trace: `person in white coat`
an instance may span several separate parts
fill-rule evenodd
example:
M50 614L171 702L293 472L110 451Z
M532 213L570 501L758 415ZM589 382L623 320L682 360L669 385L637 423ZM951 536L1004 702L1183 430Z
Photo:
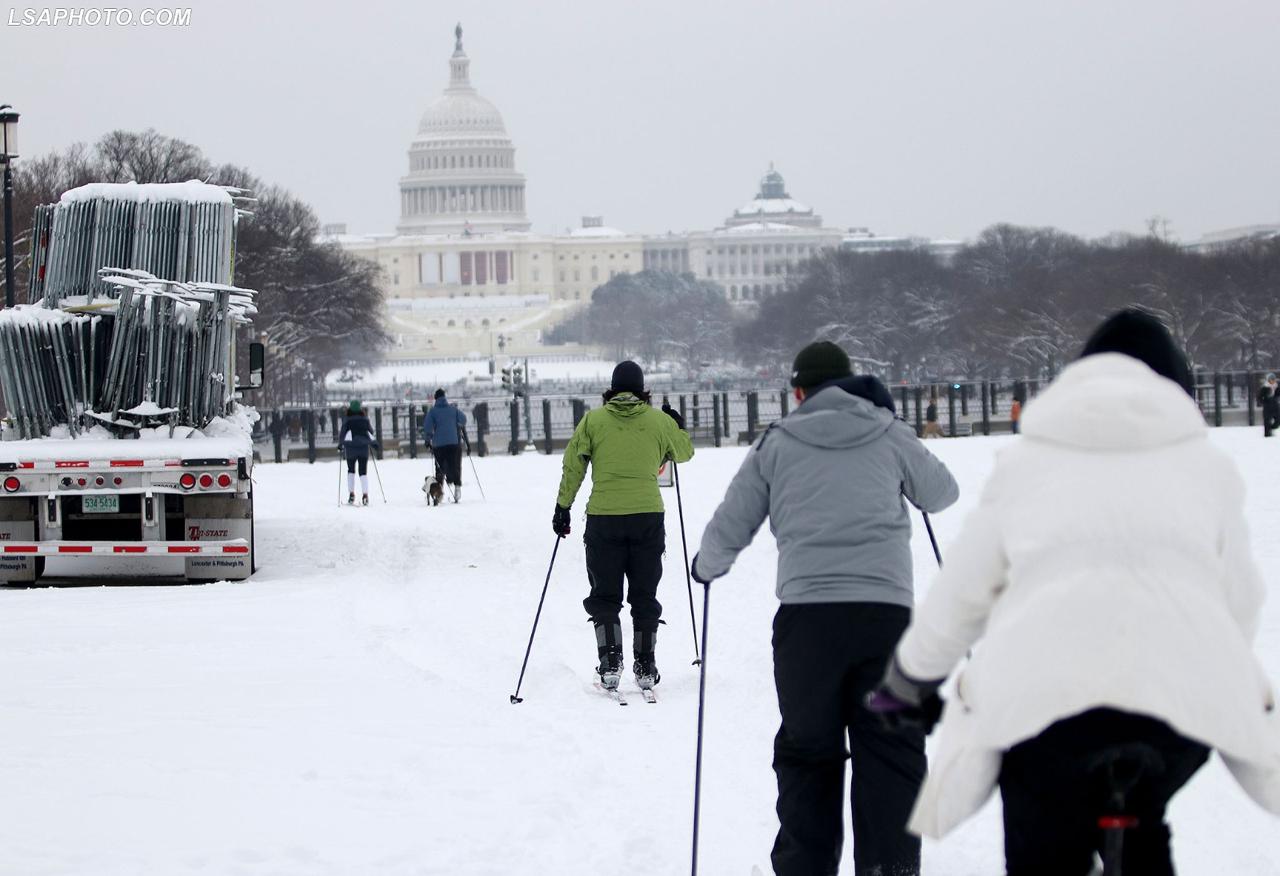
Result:
M1157 319L1141 311L1127 309L1096 330L1081 356L1024 412L1021 438L1002 452L975 511L968 517L928 595L918 608L869 707L895 721L921 720L938 706L936 690L972 648L971 658L957 675L942 717L938 747L908 826L919 835L941 837L978 810L998 784L1003 798L1006 862L1009 876L1084 876L1103 840L1098 820L1108 803L1098 755L1137 742L1156 754L1125 804L1139 824L1124 837L1125 873L1172 874L1166 803L1215 750L1245 790L1263 807L1280 815L1280 725L1275 694L1252 650L1265 588L1250 553L1244 511L1244 484L1234 462L1210 444L1203 416L1192 399L1188 366Z

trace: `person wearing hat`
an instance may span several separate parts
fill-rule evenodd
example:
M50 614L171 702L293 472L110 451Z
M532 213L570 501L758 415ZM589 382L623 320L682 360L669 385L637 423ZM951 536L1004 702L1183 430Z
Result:
M346 416L338 433L340 437L339 445L346 460L348 473L347 480L349 493L348 504L355 504L355 477L358 466L362 491L362 504L369 505L369 487L367 474L370 448L380 446L376 440L368 418L363 412L360 400L350 400Z
M453 501L458 503L461 494L462 450L461 441L465 438L466 416L456 406L449 403L442 387L434 392L434 404L423 417L422 428L425 443L432 451L435 460L437 480L450 485Z
M804 347L795 358L790 381L799 404L792 413L771 426L750 451L703 535L691 574L704 585L726 574L767 517L778 546L776 593L781 603L773 623L774 675L782 721L773 745L780 829L771 854L775 874L786 876L836 873L841 855L845 762L852 755L852 811L856 873L895 876L920 872L920 841L906 832L907 816L926 772L924 734L892 734L861 703L883 675L894 646L910 620L914 598L908 503L930 513L945 509L958 499L958 486L946 467L925 448L912 427L894 416L892 396L875 377L853 376L848 355L835 344L821 340Z
M1277 384L1277 379L1275 373L1267 373L1258 393L1258 402L1261 407L1264 433L1264 437L1270 437L1277 426L1280 426L1280 388Z
M1211 444L1186 360L1158 318L1132 308L1112 316L1087 340L1080 357L1024 409L1022 438L1002 451L974 509L951 546L945 565L919 607L870 706L896 723L928 724L943 712L933 763L909 824L921 835L940 838L979 810L997 786L1003 799L1005 865L1010 876L1088 874L1104 844L1104 817L1134 818L1123 837L1123 872L1168 876L1173 873L1165 806L1216 749L1246 792L1265 808L1280 815L1280 721L1274 691L1252 649L1265 587L1250 552L1244 506L1245 484L1233 460ZM1112 768L1133 778L1122 805L1113 804ZM936 690L967 656L944 710ZM1119 755L1129 767L1107 767Z
M590 465L592 489L587 505L584 538L590 592L583 604L595 628L600 681L608 689L616 689L623 669L623 648L620 616L625 577L633 627L633 671L638 685L648 690L661 679L655 660L656 634L663 610L655 594L662 575L662 556L665 550L664 505L657 484L657 474L664 461L687 462L695 453L681 415L665 404L660 412L652 408L640 365L626 360L614 368L610 389L603 394L605 405L584 415L566 447L552 530L562 538L570 534L572 505Z

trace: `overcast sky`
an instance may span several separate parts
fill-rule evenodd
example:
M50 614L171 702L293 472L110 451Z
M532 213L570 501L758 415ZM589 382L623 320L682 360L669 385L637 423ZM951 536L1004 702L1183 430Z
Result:
M1087 236L1142 228L1157 213L1184 239L1229 226L1280 221L1280 8L1275 0L829 0L546 0L333 4L232 1L194 5L189 27L8 27L9 7L0 4L0 99L21 111L22 152L32 155L95 139L112 128L154 129L198 144L213 160L240 163L310 201L325 222L346 222L352 232L391 231L398 217L398 184L421 113L447 83L454 23L461 19L474 85L501 109L528 182L527 203L535 231L562 231L585 214L603 214L610 225L641 232L711 228L752 196L771 159L784 175L791 195L813 206L831 226L867 226L879 233L969 238L996 221L1053 225Z

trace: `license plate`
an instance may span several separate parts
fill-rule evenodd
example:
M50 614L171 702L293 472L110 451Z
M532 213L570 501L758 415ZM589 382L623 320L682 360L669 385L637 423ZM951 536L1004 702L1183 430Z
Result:
M85 514L93 514L119 513L119 496L108 495L104 496L82 496L82 509Z

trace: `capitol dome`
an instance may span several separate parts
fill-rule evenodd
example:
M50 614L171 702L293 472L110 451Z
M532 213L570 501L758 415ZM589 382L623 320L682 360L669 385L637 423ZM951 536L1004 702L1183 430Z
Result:
M397 229L401 234L469 234L528 230L530 225L525 212L525 178L515 169L513 144L497 107L477 92L469 78L470 61L462 47L462 30L460 24L455 30L455 49L450 61L450 81L443 93L432 102L422 117L409 151L410 172L400 180L401 216Z

